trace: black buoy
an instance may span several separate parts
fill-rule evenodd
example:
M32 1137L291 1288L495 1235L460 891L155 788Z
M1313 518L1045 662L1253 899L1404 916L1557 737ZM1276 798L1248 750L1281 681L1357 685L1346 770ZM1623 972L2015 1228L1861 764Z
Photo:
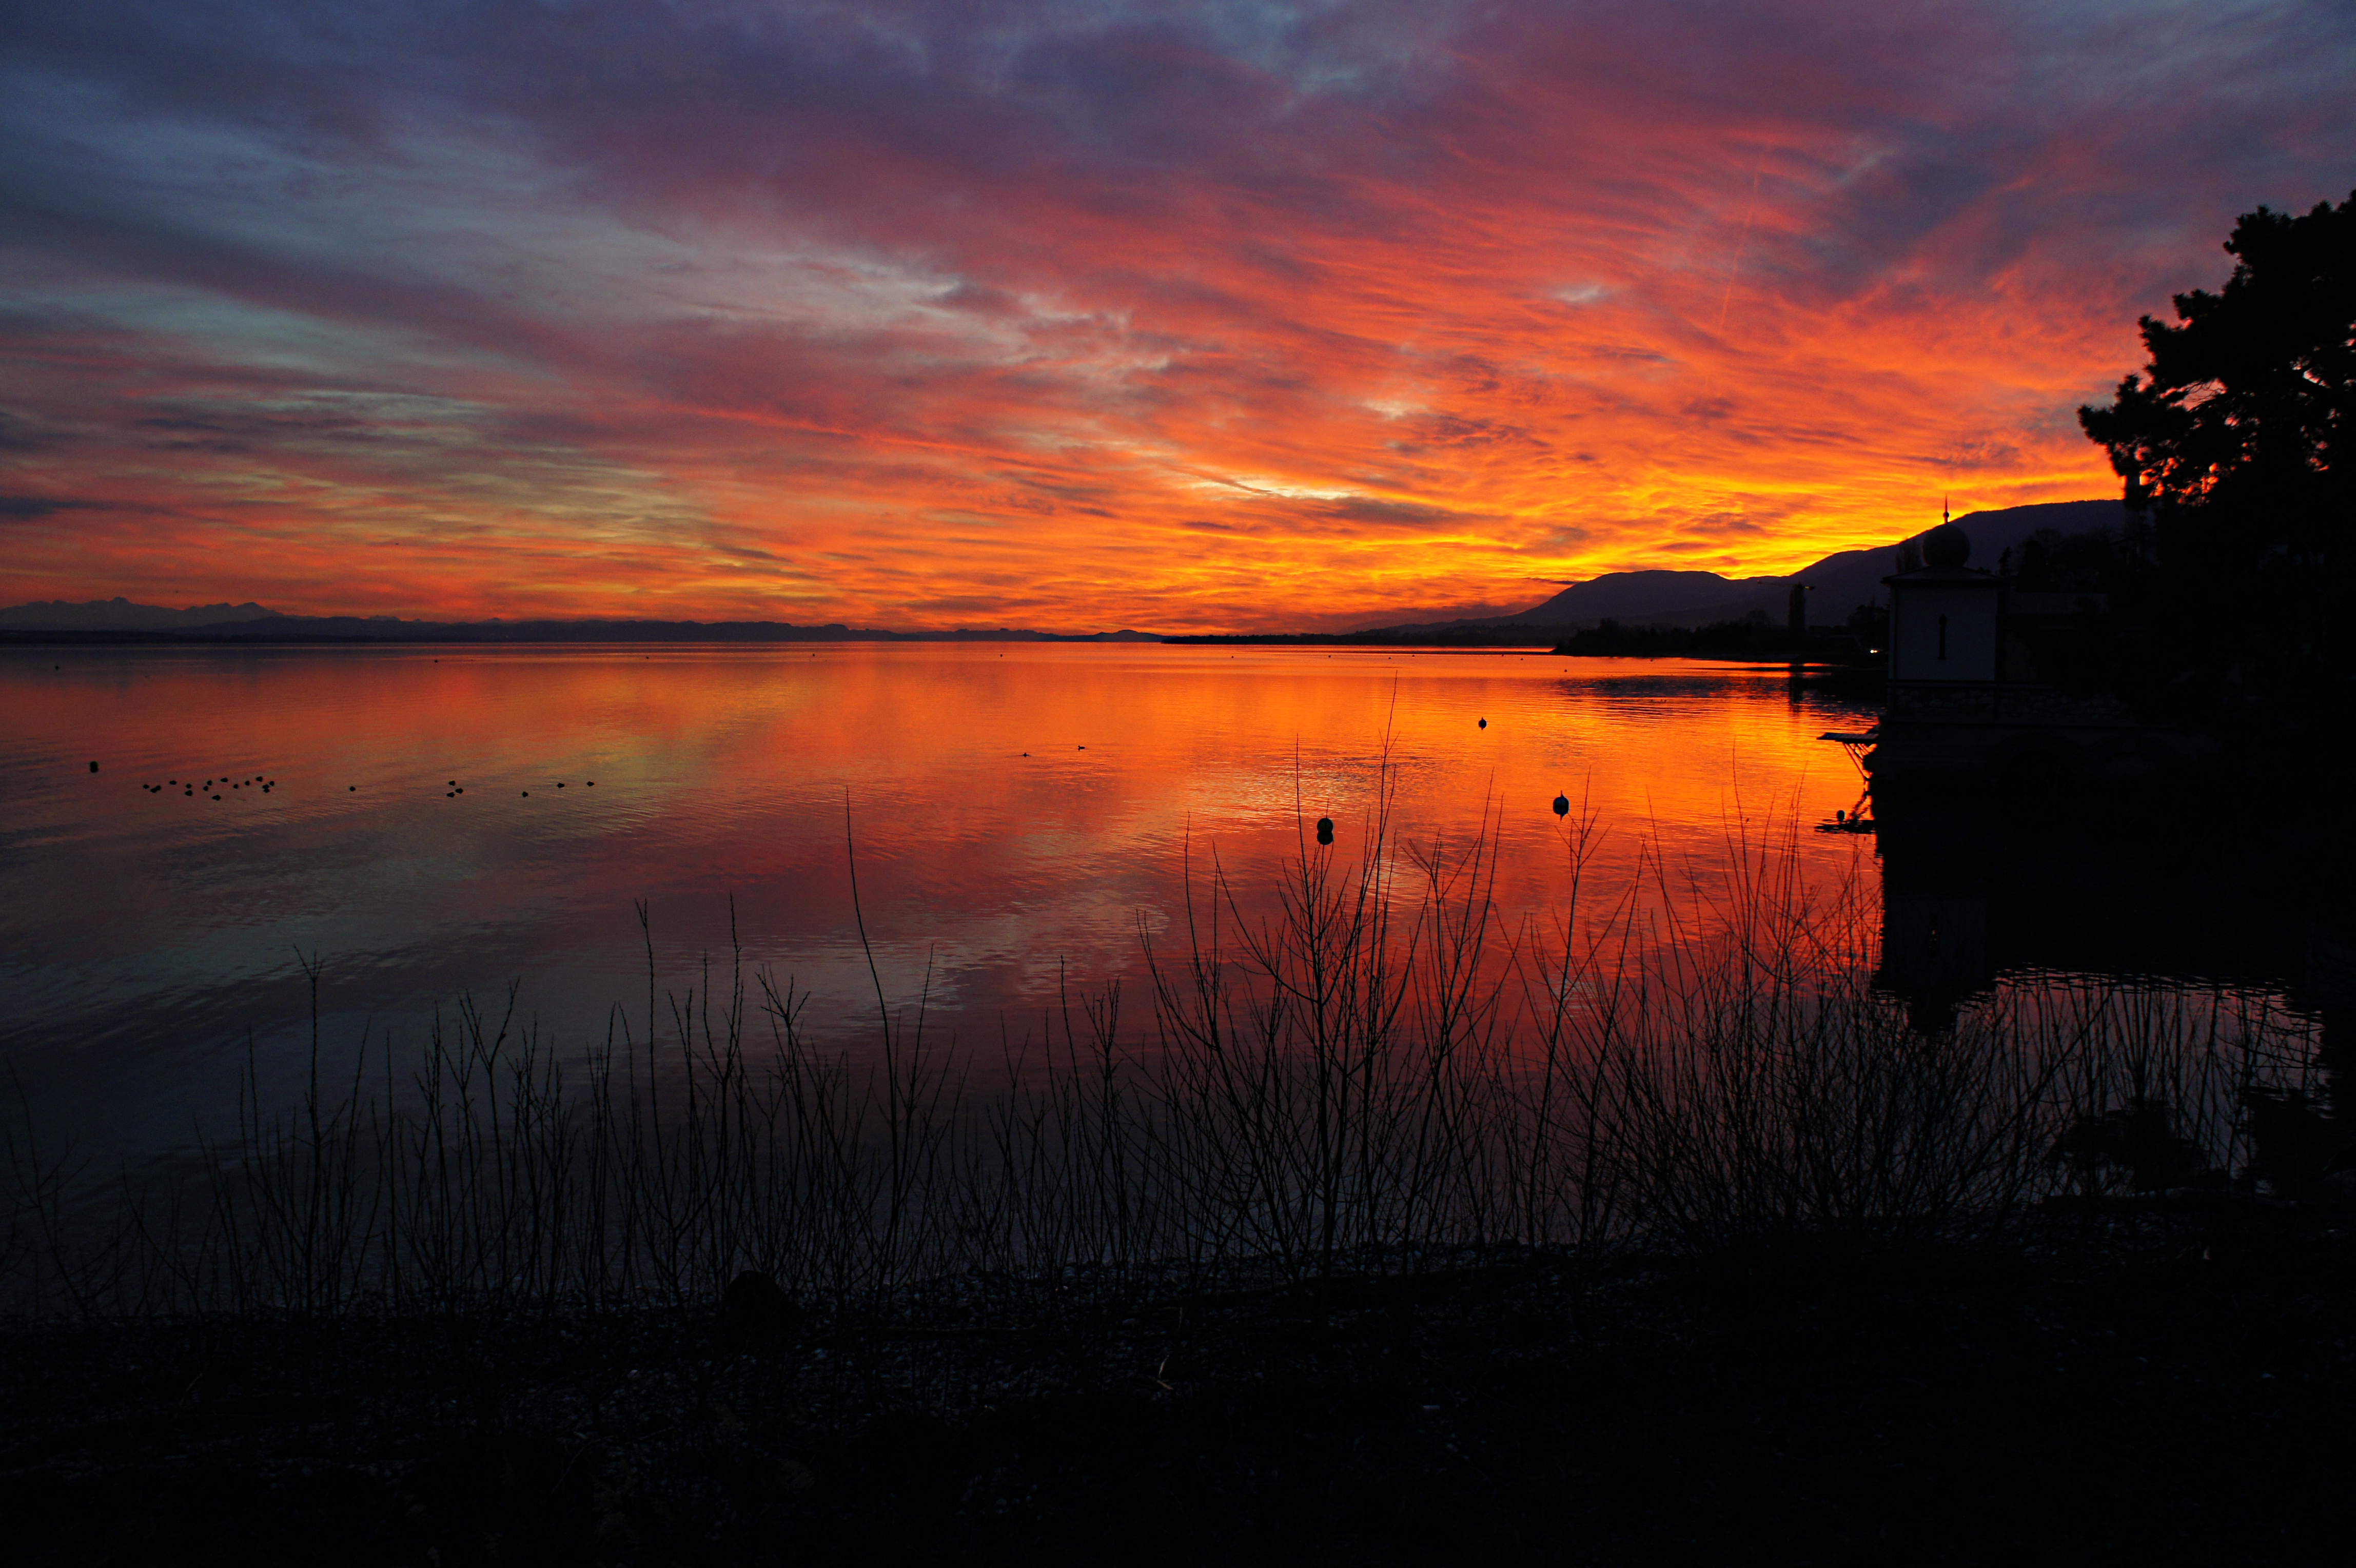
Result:
M1484 730L1488 727L1485 717L1481 717L1478 722L1478 727Z
M561 789L565 787L564 782L559 781L556 787Z
M529 794L529 790L524 790L520 792L523 797L528 798Z
M594 780L584 780L584 787L594 787Z
M1317 842L1322 845L1331 845L1333 842L1334 825L1331 818L1320 818L1316 824Z
M357 786L348 786L348 790L356 792Z
M89 765L89 769L92 774L97 773L100 769L100 764L95 760L91 760Z
M1570 805L1566 795L1558 794L1552 802L1553 812L1559 818L1568 816Z

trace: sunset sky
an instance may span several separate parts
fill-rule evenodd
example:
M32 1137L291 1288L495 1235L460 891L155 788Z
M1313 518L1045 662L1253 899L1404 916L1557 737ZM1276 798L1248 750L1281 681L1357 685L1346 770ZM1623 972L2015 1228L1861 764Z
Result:
M1973 509L2115 493L2072 412L2141 362L2134 318L2227 273L2219 244L2240 211L2342 199L2356 186L2356 8L2320 3L774 3L758 0L11 1L0 46L0 599L248 600L303 613L761 618L906 627L1197 629L1334 627L1528 607L1562 581L1644 565L1772 573Z

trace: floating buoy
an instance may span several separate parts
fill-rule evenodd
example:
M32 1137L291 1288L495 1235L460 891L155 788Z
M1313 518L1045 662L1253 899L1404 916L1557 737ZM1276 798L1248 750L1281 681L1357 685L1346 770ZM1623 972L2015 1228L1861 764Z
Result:
M1566 795L1558 794L1552 802L1553 812L1559 818L1568 816L1570 805Z
M564 782L559 781L556 787L561 789L565 787Z
M356 791L356 786L348 786L347 790Z
M1334 825L1331 818L1320 818L1316 824L1316 832L1317 842L1322 845L1331 845L1333 842Z
M1484 730L1488 727L1486 718L1483 717L1478 720L1478 727Z
M594 787L594 780L584 780L584 787Z
M95 760L91 760L89 765L89 769L92 774L97 773L100 769L100 764Z
M529 794L529 790L524 790L520 792L523 797L528 798Z

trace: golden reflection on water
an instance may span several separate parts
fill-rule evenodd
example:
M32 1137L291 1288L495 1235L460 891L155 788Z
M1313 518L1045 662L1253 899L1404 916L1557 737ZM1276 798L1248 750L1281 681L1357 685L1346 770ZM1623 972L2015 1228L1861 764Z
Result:
M1645 846L1705 873L1723 863L1730 822L1825 819L1856 800L1858 779L1838 749L1814 737L1858 717L1855 707L1794 692L1779 669L1517 655L1160 645L793 645L274 650L30 650L0 661L11 732L0 769L16 807L0 875L20 1055L99 1047L114 1064L204 1059L249 1027L279 1039L302 1011L294 950L327 958L330 1013L416 1033L434 1002L525 980L524 1000L564 1043L602 1033L610 1003L645 1000L633 900L650 901L659 963L682 982L697 953L729 946L730 900L748 959L816 986L821 1019L873 1004L851 923L843 832L848 800L866 923L895 1003L930 984L942 1016L993 1038L1001 1015L1035 1010L1067 972L1087 981L1136 971L1139 923L1165 931L1177 917L1188 854L1199 876L1214 856L1247 886L1301 847L1302 823L1331 815L1341 857L1362 850L1388 772L1396 841L1465 843L1495 813L1501 906L1509 919L1557 911L1568 887L1558 792L1595 815L1595 877L1626 877ZM1871 842L1801 834L1800 851L1823 875L1844 875ZM166 779L222 781L193 800Z

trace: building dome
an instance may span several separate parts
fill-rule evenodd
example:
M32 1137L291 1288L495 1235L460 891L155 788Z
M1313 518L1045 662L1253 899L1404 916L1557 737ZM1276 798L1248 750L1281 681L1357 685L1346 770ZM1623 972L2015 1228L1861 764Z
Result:
M1971 542L1963 530L1952 523L1944 523L1924 535L1922 542L1922 557L1928 566L1942 569L1963 568L1970 555Z

